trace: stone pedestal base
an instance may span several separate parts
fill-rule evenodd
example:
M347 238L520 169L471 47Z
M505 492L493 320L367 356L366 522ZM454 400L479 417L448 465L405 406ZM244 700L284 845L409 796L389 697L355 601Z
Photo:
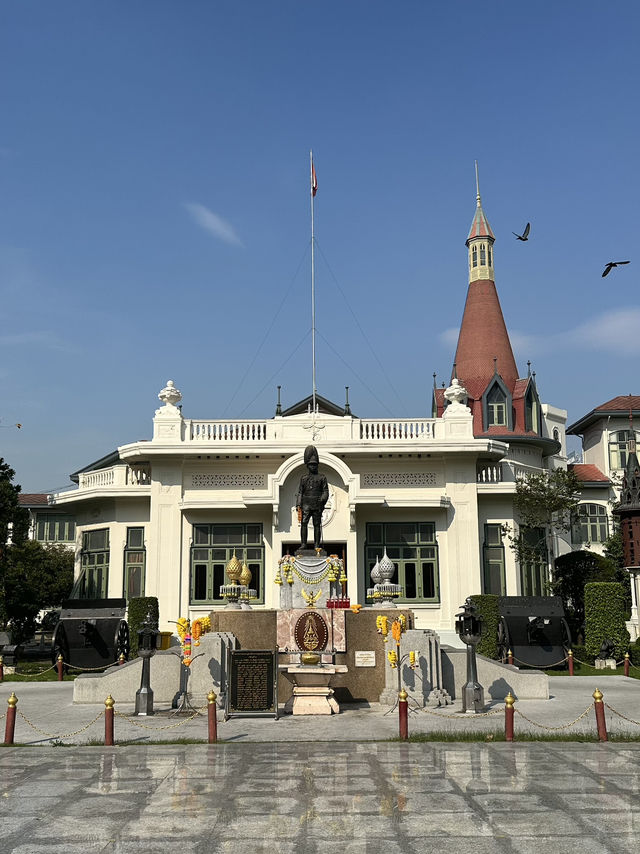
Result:
M616 662L614 658L603 659L595 658L595 668L600 670L601 669L607 669L616 670Z
M332 676L337 673L346 673L348 669L346 665L284 665L279 669L294 686L292 695L285 705L285 713L290 713L294 715L329 715L340 712L339 706L333 695L334 691L329 686L329 682Z

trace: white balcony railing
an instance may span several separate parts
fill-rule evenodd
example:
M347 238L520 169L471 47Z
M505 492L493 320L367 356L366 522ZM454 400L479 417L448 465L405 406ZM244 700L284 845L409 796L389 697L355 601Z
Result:
M80 473L78 489L91 489L108 487L123 488L150 485L150 467L145 465L117 465L106 469Z
M309 424L305 420L281 419L232 421L184 420L184 442L220 445L255 444L281 440L285 436L290 438L299 433L300 438L308 436L312 418L309 414ZM321 415L314 426L323 431L322 435L334 440L388 442L429 441L435 439L435 419L328 419L324 420Z

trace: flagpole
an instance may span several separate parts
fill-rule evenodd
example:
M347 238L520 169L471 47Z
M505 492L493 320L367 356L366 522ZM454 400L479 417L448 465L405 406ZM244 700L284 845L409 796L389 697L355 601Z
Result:
M315 336L316 331L315 310L315 255L314 251L315 247L314 228L314 189L313 156L312 151L310 151L310 187L311 209L311 298L312 320L312 410L315 416L316 408L316 359Z

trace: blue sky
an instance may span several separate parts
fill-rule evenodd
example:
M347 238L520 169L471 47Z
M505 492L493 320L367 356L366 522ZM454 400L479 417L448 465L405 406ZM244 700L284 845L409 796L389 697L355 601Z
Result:
M68 474L124 443L149 437L158 392L171 377L182 391L185 417L271 417L278 383L286 406L311 392L308 149L314 150L319 186L316 199L318 392L341 403L348 384L354 413L369 417L429 415L433 371L448 380L467 288L466 238L475 208L474 159L479 161L482 202L494 232L496 281L521 374L531 358L543 400L568 409L570 422L614 395L640 392L636 369L640 353L638 111L640 9L630 2L538 3L331 0L318 5L298 0L49 2L25 0L0 6L0 383L0 453L15 469L24 491L47 491L66 485ZM608 260L633 262L600 278ZM511 236L532 221L528 244Z

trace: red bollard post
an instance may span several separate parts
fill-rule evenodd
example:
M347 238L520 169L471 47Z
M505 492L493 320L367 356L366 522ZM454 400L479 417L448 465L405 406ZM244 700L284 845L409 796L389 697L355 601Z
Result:
M0 683L2 683L4 674L3 671L3 656L0 655Z
M398 697L399 719L399 735L402 740L408 740L408 694L404 689L399 692Z
M114 746L114 706L115 702L110 694L105 701L105 746Z
M513 665L514 664L514 660L512 651L509 649L507 654L508 658L508 663L509 665Z
M16 716L16 707L18 699L13 691L8 699L8 708L6 716L5 737L4 745L10 745L14 743L15 724Z
M603 695L597 687L593 694L597 727L597 732L599 740L604 742L608 741L603 700Z
M624 676L629 678L630 657L628 652L626 652L624 658ZM0 676L0 680L1 682L1 678Z
M569 675L572 676L574 675L574 662L573 653L571 649L568 652L568 661Z
M514 708L515 698L510 691L505 698L505 737L507 742L513 742L514 738Z
M63 664L64 662L63 657L60 653L57 658L57 681L63 681Z
M216 695L212 689L207 695L208 707L208 743L212 744L217 742L217 718Z

